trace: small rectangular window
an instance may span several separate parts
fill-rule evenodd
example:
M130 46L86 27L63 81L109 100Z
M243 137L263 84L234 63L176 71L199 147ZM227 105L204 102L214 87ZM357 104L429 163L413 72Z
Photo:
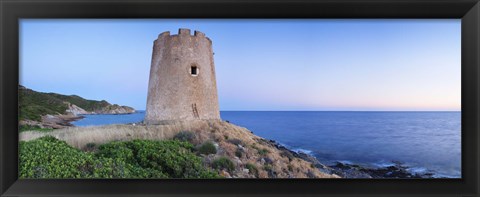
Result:
M196 66L192 66L191 69L191 75L195 76L198 75L198 68Z

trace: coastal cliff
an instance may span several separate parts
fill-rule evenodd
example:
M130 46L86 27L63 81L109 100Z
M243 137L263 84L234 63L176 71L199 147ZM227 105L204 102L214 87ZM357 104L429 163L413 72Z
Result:
M131 107L112 104L104 100L100 101L85 99L76 95L63 95L55 93L48 93L38 92L19 85L19 118L20 126L31 126L43 128L52 128L56 129L71 126L70 122L83 118L82 115L89 114L126 114L135 113L135 109Z

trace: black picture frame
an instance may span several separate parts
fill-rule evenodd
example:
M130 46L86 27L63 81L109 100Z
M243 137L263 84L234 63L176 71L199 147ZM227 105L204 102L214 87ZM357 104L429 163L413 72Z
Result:
M290 0L243 0L239 1L229 0L203 0L199 1L185 0L174 1L170 0L55 0L0 0L0 36L1 40L0 95L0 196L191 196L300 196L416 196L471 197L480 195L479 179L480 165L479 137L480 107L479 103L480 47L480 4L478 0L302 0L298 1ZM17 97L19 70L19 22L20 18L423 18L461 18L461 65L462 153L462 179L374 179L370 180L362 179L224 179L203 180L183 179L160 180L110 179L18 180L18 101Z

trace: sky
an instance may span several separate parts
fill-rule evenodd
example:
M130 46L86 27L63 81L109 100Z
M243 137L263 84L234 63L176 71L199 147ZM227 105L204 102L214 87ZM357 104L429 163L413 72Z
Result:
M145 109L153 42L161 32L168 31L176 35L179 27L202 31L212 40L220 110L289 111L293 110L310 111L459 111L461 100L461 57L460 30L461 24L459 19L294 19L287 20L257 19L128 19L20 19L20 84L36 91L75 95L94 100L106 100L111 103L130 106L140 110Z

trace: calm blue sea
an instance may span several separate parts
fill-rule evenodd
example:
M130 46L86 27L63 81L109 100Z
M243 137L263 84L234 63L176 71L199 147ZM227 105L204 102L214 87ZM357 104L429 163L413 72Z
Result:
M410 171L421 172L431 171L440 177L461 178L461 112L327 112L293 111L283 112L277 111L273 112L223 111L221 115L222 119L249 129L257 135L268 139L272 139L292 149L312 154L322 162L328 164L333 164L338 161L376 167L391 165L393 161L402 162L411 167ZM144 110L137 113L126 115L88 115L83 119L72 123L77 126L98 125L139 122L143 120Z

